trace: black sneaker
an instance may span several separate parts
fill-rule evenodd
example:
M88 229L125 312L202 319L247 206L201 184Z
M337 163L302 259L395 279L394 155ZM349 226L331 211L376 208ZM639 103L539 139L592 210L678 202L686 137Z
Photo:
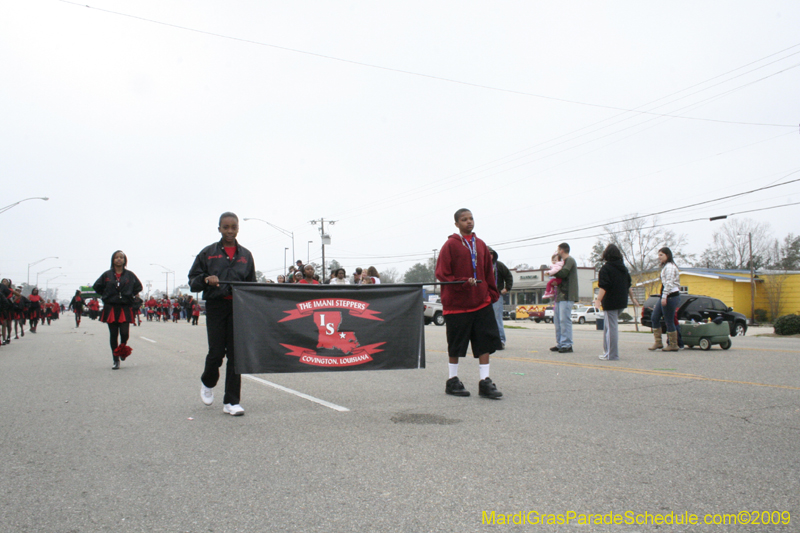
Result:
M559 353L573 353L573 349L570 345L570 347L563 347L559 349L558 350Z
M502 392L500 392L490 378L487 377L479 382L479 396L492 399L498 399L502 397Z
M450 395L461 396L465 397L470 396L470 392L466 390L462 382L456 376L447 380L445 392Z
M550 350L552 352L557 352L561 349L557 346L553 346L555 347L551 347Z

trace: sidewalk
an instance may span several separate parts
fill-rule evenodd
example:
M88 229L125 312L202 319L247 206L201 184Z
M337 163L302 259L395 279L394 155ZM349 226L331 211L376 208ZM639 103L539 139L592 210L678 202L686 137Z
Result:
M507 328L512 328L538 330L553 330L554 326L552 323L547 323L543 322L537 323L531 320L505 320L503 325ZM768 326L749 326L747 332L747 336L770 334L774 333L774 328L770 325ZM602 330L597 330L596 323L590 323L582 324L573 323L573 331L598 331L599 334ZM636 332L636 324L631 322L627 323L620 323L618 328L620 332ZM650 334L652 330L648 327L638 324L638 332Z

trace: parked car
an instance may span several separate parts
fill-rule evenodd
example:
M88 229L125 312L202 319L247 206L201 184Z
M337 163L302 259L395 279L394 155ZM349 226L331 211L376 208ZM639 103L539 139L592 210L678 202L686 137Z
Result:
M423 314L425 325L430 324L432 322L438 326L442 326L446 323L443 314L443 308L441 302L423 302L424 308Z
M543 320L544 318L545 323L552 323L554 319L554 307L551 305L546 307L544 311L544 315Z
M571 315L571 321L581 324L588 322L596 322L597 318L602 318L604 313L593 306L582 306L572 310Z
M747 329L747 319L743 314L736 312L720 300L702 295L682 294L680 296L680 302L677 314L679 320L702 322L713 319L719 315L728 323L731 336L745 336ZM647 327L653 327L650 318L654 307L659 299L660 295L653 295L646 300L642 308L642 324ZM662 330L667 329L662 323Z

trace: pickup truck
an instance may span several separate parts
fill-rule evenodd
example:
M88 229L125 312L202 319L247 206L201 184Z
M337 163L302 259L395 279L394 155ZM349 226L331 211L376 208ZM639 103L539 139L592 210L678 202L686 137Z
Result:
M424 308L423 314L424 318L424 324L427 325L432 322L438 326L442 326L446 323L442 312L443 308L441 302L423 302Z
M573 309L571 313L571 321L581 324L588 322L596 322L597 318L603 318L603 312L593 306L582 306Z

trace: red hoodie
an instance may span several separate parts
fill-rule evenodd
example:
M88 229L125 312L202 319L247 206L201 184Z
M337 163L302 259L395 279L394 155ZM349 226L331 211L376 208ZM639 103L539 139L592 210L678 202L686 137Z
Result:
M444 282L457 281L464 281L470 278L475 277L482 282L474 286L467 283L441 286L441 295L444 315L476 311L499 300L493 268L492 257L485 243L474 234L470 235L475 241L477 268L476 277L474 274L470 250L459 233L454 233L448 239L442 248L437 261L435 273L437 280Z

